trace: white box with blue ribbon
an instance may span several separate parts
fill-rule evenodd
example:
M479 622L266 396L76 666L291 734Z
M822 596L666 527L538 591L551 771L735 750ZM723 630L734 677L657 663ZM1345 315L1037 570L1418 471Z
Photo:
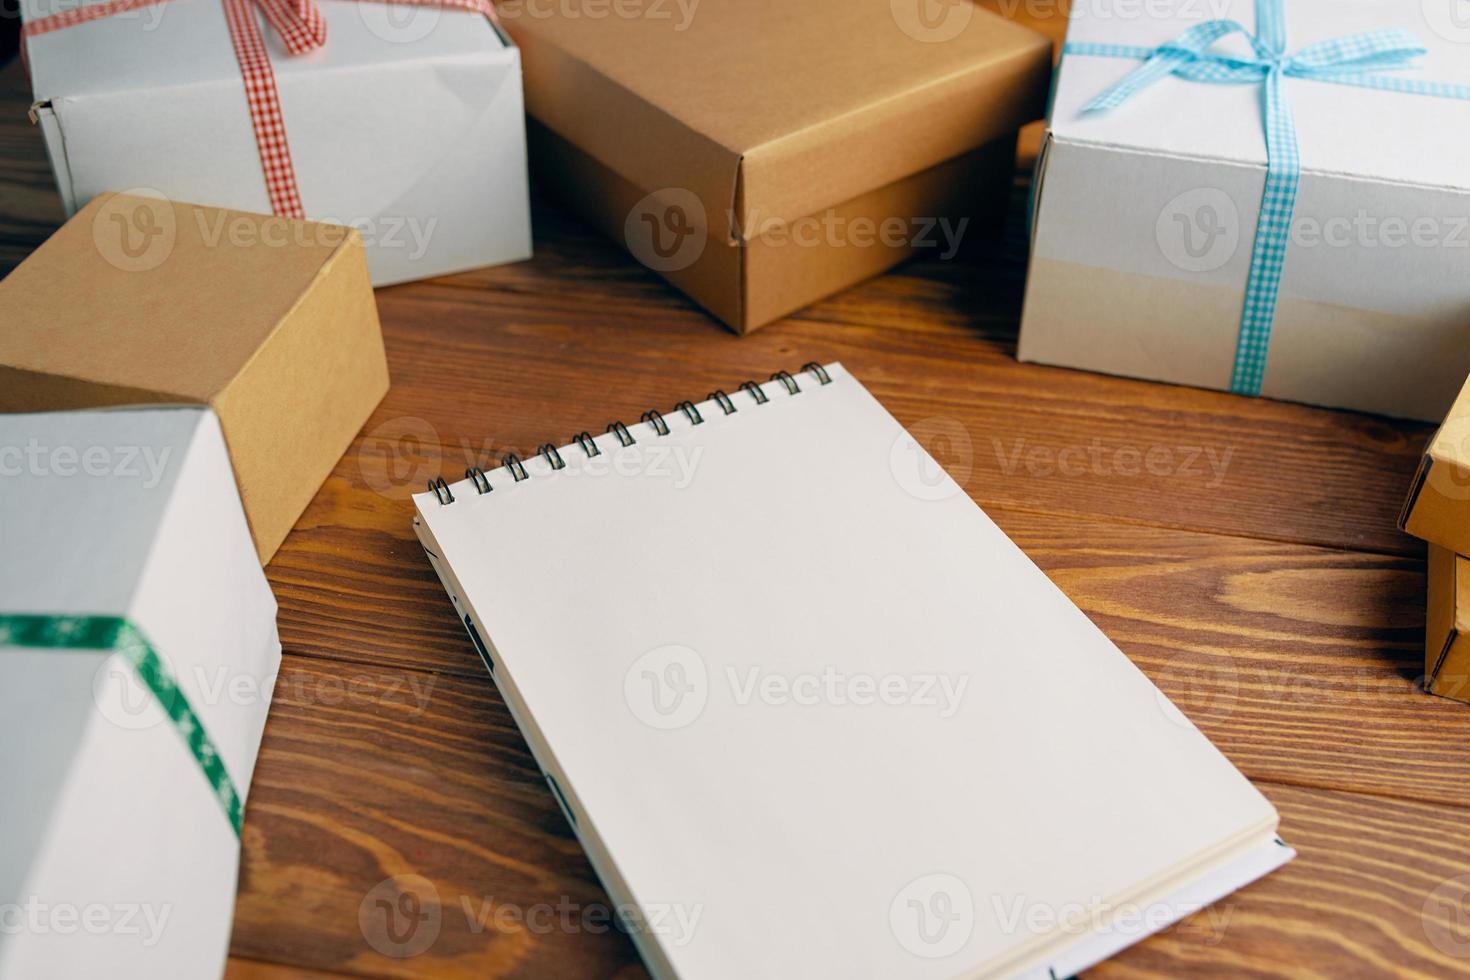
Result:
M210 977L223 972L232 928L243 809L280 663L275 602L257 560L218 420L207 407L179 407L0 415L0 718L0 979L48 977Z
M1470 370L1470 21L1458 15L1455 0L1163 0L1147 4L1075 0L1036 176L1031 260L1018 354L1024 360L1415 419L1441 419Z

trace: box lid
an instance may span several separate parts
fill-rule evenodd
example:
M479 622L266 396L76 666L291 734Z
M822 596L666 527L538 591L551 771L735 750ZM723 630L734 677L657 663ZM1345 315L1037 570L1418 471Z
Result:
M1470 187L1464 160L1470 156L1470 101L1376 90L1288 77L1284 87L1295 119L1303 171L1458 189ZM1110 112L1084 114L1081 108L1143 63L1135 59L1066 54L1060 62L1049 129L1057 138L1188 158L1218 160L1264 168L1266 161L1261 85L1196 83L1175 77L1159 79ZM1283 4L1288 55L1316 43L1366 31L1401 30L1413 34L1428 51L1410 70L1385 73L1399 79L1470 85L1470 27L1454 9L1459 0L1423 0L1422 4L1405 4L1400 0L1293 0ZM1210 19L1233 19L1252 32L1256 30L1255 0L1212 0L1208 3L1150 3L1147 16L1106 17L1078 5L1069 24L1067 41L1153 48ZM1214 51L1246 55L1251 53L1239 34L1218 41Z
M638 187L675 198L692 194L706 214L688 216L700 227L728 232L735 239L824 209L938 164L1015 130L1042 113L1050 65L1050 44L1044 37L964 1L942 7L942 17L926 21L919 0L705 0L695 3L618 5L599 0L563 0L557 4L507 3L501 7L503 22L523 53L528 113Z
M349 228L126 195L102 195L92 201L0 282L0 305L6 326L0 333L0 365L30 373L79 380L133 393L116 401L165 401L210 402L239 372L357 232ZM230 329L200 329L224 321Z
M231 41L223 5L217 0L183 3L159 3L27 38L26 48L36 100L77 99L170 88L216 84L243 91L239 65ZM326 43L321 49L297 56L291 55L276 33L261 19L262 36L281 89L293 89L296 77L362 69L381 71L428 60L484 58L509 49L487 19L476 13L428 6L412 8L355 0L349 3L322 2L318 5L326 26ZM109 0L76 0L59 5L51 0L19 0L23 21L33 22L61 11L101 6Z

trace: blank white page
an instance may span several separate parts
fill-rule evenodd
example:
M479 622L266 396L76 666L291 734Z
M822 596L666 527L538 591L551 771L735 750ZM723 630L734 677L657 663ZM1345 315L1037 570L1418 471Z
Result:
M802 372L799 394L767 382L765 405L737 391L734 415L703 401L701 425L674 411L665 437L643 423L630 426L634 447L603 434L594 459L574 444L563 448L564 470L535 457L519 483L504 468L489 472L489 494L459 482L451 505L420 495L421 537L491 648L497 679L542 765L557 779L583 843L616 900L637 902L649 917L638 944L655 973L695 977L942 977L1033 968L1083 936L1078 913L1156 896L1272 835L1278 818L1269 804L942 471L850 374L833 364L828 385Z

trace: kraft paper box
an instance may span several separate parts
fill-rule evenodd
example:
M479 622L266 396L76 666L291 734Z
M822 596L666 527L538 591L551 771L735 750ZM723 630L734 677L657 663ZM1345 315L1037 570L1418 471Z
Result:
M528 258L531 248L520 59L515 46L483 15L461 10L350 0L326 0L313 6L325 23L325 43L317 50L293 55L250 0L240 0L248 17L259 22L280 106L280 121L306 219L357 226L364 236L372 281L378 286ZM226 10L233 0L175 0L25 38L38 120L68 215L103 191L157 192L170 198L247 211L291 215L273 208ZM94 8L107 0L22 0L20 9L28 31L49 14Z
M0 416L0 603L0 890L0 979L88 977L219 977L229 946L240 847L239 826L280 661L275 602L256 559L218 421L206 407L169 407Z
M123 195L96 197L0 283L0 411L44 411L127 404L176 402L208 404L218 412L260 561L268 561L389 387L385 353L360 237L352 229Z
M927 245L949 257L975 226L999 215L1012 186L1016 131L1043 111L1051 48L1045 38L963 1L925 21L921 5L900 0L705 0L694 5L602 4L595 0L565 0L559 4L507 3L500 6L503 23L524 54L533 171L596 226L737 331L748 331L876 274Z
M1412 535L1462 554L1470 553L1470 383L1468 381L1427 446L1400 518L1399 527Z
M1084 106L1144 63L1140 60L1063 51L1036 180L1032 254L1018 354L1024 360L1216 389L1231 388L1247 283L1266 179L1263 83L1213 84L1163 76L1112 108L1084 113ZM1286 76L1281 85L1300 147L1300 181L1259 395L1416 419L1440 419L1470 371L1470 168L1470 101ZM1407 67L1380 73L1392 82L1470 84L1470 34L1449 0L1405 4L1397 0L1284 0L1285 53L1359 32L1396 29L1411 32L1428 52ZM1110 44L1154 48L1211 17L1231 18L1258 33L1256 6L1249 0L1199 4L1181 0L1147 5L1155 16L1103 17L1095 4L1078 3L1067 44ZM1238 58L1252 55L1239 34L1217 41L1213 49Z
M1433 694L1470 702L1470 560L1448 549L1430 544L1428 551L1428 602L1426 618L1425 689Z

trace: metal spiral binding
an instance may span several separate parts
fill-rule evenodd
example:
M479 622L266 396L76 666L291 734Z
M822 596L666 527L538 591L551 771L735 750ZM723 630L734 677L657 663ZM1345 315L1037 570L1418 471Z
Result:
M493 489L485 471L476 465L465 470L465 476L480 496L490 493ZM503 455L501 463L517 483L528 480L530 476L520 457L513 453ZM663 415L654 408L642 413L640 421L649 425L659 437L668 436L671 430ZM428 487L441 505L453 504L456 500L446 480L441 477L428 481ZM603 454L594 437L587 430L574 435L573 440L589 459ZM553 471L565 469L566 464L558 448L551 442L540 446L538 451ZM697 405L690 400L677 402L675 409L683 414L691 426L702 425L705 420ZM621 420L608 424L606 431L615 435L622 447L632 447L637 441ZM716 402L725 416L737 413L737 406L724 390L717 389L707 396L707 400ZM819 362L809 362L801 366L801 372L812 375L821 386L832 383L832 377ZM786 371L779 371L771 375L770 381L779 381L790 396L803 392L795 377ZM754 381L745 381L737 390L749 393L757 405L767 404L770 400L760 384Z
M768 397L757 383L753 381L746 381L740 385L739 390L749 392L759 406L765 404L769 401Z
M651 409L642 414L641 421L649 424L660 437L669 435L670 430L662 415L657 410Z
M592 436L586 430L574 436L574 440L589 458L601 455L601 450L597 446Z
M616 421L607 426L607 431L616 435L620 443L624 448L633 445L636 440L632 437L627 428L621 421Z
M793 377L786 371L778 371L772 375L770 380L775 381L779 381L786 389L788 393L792 395L800 393L799 386Z

